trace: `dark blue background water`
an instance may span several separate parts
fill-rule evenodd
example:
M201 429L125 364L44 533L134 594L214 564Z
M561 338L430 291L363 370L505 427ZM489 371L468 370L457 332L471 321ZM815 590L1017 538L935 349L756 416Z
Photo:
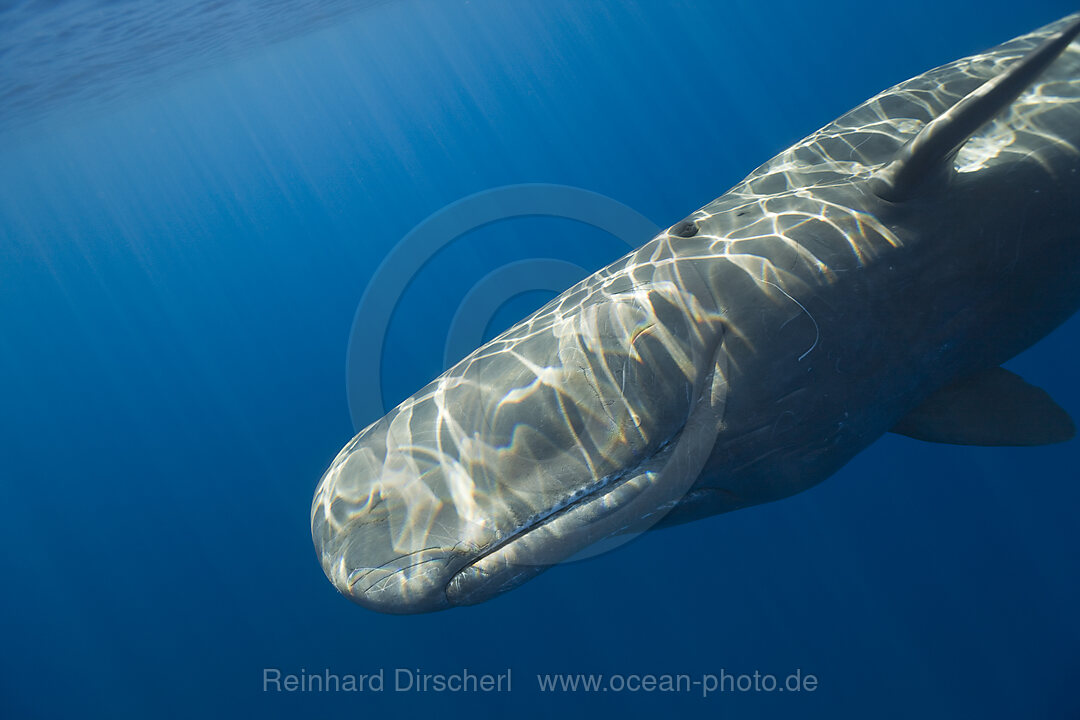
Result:
M213 2L152 22L169 43L145 42L145 60L112 24L134 21L108 14L123 3L0 3L1 60L8 97L0 128L0 717L376 717L579 716L873 717L1078 717L1080 550L1074 519L1080 500L1077 441L1040 449L964 449L887 436L826 483L791 499L644 536L614 553L555 569L491 603L428 616L390 617L362 610L336 595L313 557L308 512L317 477L354 432L345 397L345 347L354 310L379 261L409 229L448 203L486 188L521 182L558 182L604 193L666 226L718 195L769 156L894 82L1039 26L1075 9L1068 3L931 3L495 2L392 1L350 13L338 3L295 3L284 18L251 3L227 3L253 23L223 26ZM385 346L384 397L394 404L439 372L446 329L457 303L483 274L519 258L555 257L597 269L625 251L616 239L566 220L509 220L465 236L430 262L400 300ZM540 695L535 673L773 673L783 676L797 668L820 679L814 693ZM266 668L359 674L402 667L432 673L513 671L511 694L263 693ZM1076 318L1010 365L1080 417L1080 386L1075 373L1080 321ZM545 299L531 292L502 309L490 328L498 330ZM112 46L78 45L107 30Z

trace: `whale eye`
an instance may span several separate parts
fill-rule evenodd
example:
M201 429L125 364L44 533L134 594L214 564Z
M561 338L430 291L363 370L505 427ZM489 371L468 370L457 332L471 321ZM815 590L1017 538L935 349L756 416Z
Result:
M689 220L685 220L678 223L671 228L669 232L670 234L678 237L687 238L692 237L698 234L698 225L693 221Z

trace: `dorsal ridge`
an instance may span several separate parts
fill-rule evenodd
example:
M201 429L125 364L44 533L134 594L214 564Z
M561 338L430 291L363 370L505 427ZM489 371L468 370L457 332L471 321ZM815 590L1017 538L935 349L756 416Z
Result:
M875 173L872 179L874 193L886 200L899 203L910 197L930 178L938 176L970 136L1010 104L1044 72L1080 33L1080 13L1066 27L1048 38L1004 72L989 79L927 125L897 153L897 157Z

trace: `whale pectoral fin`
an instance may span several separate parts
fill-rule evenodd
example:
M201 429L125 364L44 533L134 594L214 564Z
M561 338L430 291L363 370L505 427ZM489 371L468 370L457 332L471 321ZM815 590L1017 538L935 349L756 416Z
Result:
M1044 390L1029 384L1016 375L998 366L966 376L940 389L897 423L892 432L924 441L963 445L992 446L1032 446L1056 443L1071 439L1075 433L1075 425L1067 412L1054 402Z

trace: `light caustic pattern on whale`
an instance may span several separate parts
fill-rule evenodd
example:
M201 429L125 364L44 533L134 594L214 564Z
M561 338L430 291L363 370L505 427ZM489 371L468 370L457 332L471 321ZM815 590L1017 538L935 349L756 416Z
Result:
M928 237L942 227L971 220L982 197L961 182L947 209L922 202L921 220L874 195L872 182L922 130L990 80L1006 75L1046 40L1076 23L1077 15L980 54L942 66L881 93L760 167L730 191L625 257L579 283L454 366L356 437L341 451L321 480L312 507L312 535L325 572L340 591L363 605L388 612L417 612L476 602L503 592L596 541L784 497L823 480L953 376L1003 362L1038 337L1000 343L982 336L966 307L998 312L992 292L971 279L992 278L1010 248L990 248L963 268L948 252L972 254L975 238ZM1074 42L949 157L950 171L958 178L994 178L995 169L1023 164L1019 180L1035 188L1076 190L1080 135L1080 47ZM921 294L934 296L921 313L897 306ZM954 347L957 335L979 348L979 359ZM1066 211L1054 229L1077 220ZM860 334L850 328L855 317L865 320ZM904 259L918 245L919 260Z

